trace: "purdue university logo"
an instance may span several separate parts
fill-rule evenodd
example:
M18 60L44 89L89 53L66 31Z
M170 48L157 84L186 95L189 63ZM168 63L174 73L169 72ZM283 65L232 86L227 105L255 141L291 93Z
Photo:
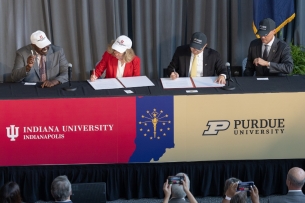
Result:
M16 140L15 137L16 139L19 135L19 127L15 127L15 125L10 125L10 127L6 127L7 133L7 137L10 138L11 141L15 141Z

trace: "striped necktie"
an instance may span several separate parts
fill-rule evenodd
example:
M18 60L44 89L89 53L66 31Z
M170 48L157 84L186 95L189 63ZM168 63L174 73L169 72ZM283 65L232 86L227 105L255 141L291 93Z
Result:
M46 80L46 71L45 66L46 60L46 56L42 55L40 55L39 71L40 77L40 81L43 82Z

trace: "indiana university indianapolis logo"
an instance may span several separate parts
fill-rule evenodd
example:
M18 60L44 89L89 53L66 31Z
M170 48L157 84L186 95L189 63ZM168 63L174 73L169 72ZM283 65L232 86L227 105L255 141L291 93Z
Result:
M19 127L15 127L15 125L10 125L10 127L6 127L7 133L7 137L10 138L11 141L15 141L16 140L15 137L16 139L19 135Z

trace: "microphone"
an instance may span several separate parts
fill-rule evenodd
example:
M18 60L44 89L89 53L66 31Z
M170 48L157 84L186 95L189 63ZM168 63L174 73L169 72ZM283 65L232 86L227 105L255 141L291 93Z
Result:
M68 75L69 87L71 87L71 75L72 69L72 65L70 62L68 65Z
M230 87L230 81L234 82L233 81L231 78L231 75L230 64L231 63L227 62L225 64L227 71L228 75L227 73L227 77L226 79L227 83L226 85L222 87L222 89L227 90L234 90L235 88L235 86L231 85Z
M71 82L71 77L72 69L72 65L70 62L68 65L68 79L69 87L62 88L67 91L74 91L78 88L75 87L72 87Z

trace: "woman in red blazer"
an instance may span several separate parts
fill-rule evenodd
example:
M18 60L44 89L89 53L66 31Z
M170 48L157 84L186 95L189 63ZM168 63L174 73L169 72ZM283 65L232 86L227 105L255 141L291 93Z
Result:
M140 57L136 56L132 48L132 43L131 39L123 35L119 37L109 45L107 51L103 55L102 60L96 65L94 73L91 76L89 80L94 81L102 75L106 69L106 73L105 78L131 77L132 76L140 76Z

